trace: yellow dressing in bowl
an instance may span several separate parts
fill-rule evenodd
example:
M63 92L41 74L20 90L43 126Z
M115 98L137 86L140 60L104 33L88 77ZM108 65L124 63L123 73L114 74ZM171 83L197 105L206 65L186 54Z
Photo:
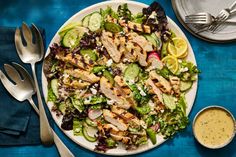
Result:
M234 120L230 114L225 110L221 108L216 107L212 107L202 111L196 118L193 128L194 130L195 136L201 144L207 147L212 148L217 148L226 144L231 140L234 135L235 124Z

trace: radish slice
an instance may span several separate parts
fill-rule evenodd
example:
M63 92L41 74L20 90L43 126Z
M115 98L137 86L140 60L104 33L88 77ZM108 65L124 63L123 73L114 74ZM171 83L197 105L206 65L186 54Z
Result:
M150 64L149 68L146 70L150 71L154 69L162 69L163 68L163 64L160 59L160 57L156 51L151 51L153 52L149 53L147 62Z
M156 124L150 127L152 129L153 129L156 133L160 127L159 123Z
M155 58L160 61L160 57L158 53L155 51L151 51L153 52L150 52L148 56L148 60L152 58Z
M88 117L92 120L93 120L101 116L102 114L102 110L98 109L92 110L94 109L92 109L88 111Z

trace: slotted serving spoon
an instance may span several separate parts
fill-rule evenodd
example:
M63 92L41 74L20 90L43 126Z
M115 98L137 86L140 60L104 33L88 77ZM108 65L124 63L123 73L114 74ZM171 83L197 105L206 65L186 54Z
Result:
M46 114L44 109L40 92L36 75L35 70L35 63L43 59L44 54L44 50L43 41L40 33L36 26L32 23L32 31L23 21L22 28L22 33L23 37L21 36L21 32L19 28L16 29L15 34L15 44L17 52L22 62L31 64L32 71L35 84L38 102L40 119L40 136L42 143L46 145L50 145L53 144L53 138L52 134Z
M39 111L37 107L32 99L32 95L36 94L35 93L35 89L33 80L26 70L20 65L16 63L11 63L15 66L14 67L8 64L4 64L4 68L6 72L9 77L14 83L11 82L1 70L0 71L0 79L2 83L9 93L16 99L21 102L22 101L28 100L36 112L37 113L39 114ZM56 146L61 157L74 157L74 156L70 151L64 144L54 131L50 128L53 134L54 140L54 142ZM18 72L19 70L19 74Z

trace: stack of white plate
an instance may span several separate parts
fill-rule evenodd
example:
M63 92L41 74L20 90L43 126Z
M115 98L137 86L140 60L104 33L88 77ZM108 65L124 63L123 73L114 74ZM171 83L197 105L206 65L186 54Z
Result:
M177 17L183 26L190 32L194 35L202 39L213 42L219 42L217 43L231 41L236 41L236 23L232 24L228 23L224 24L224 25L221 30L214 33L209 32L211 31L205 31L197 34L195 33L197 29L194 25L184 23L185 16L187 15L194 14L200 12L207 12L213 15L213 16L217 16L222 9L227 8L236 0L172 0L172 5ZM236 20L236 15L235 15L231 17L231 18Z

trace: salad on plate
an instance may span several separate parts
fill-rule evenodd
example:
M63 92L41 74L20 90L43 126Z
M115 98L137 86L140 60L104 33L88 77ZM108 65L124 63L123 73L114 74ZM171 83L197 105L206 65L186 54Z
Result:
M101 9L85 16L81 21L70 23L64 27L59 31L60 41L51 45L49 55L45 58L44 65L44 73L48 82L48 92L47 101L54 104L52 111L57 113L57 116L63 116L61 126L65 130L73 130L74 136L84 136L85 139L91 142L96 142L95 151L105 151L109 149L116 148L119 144L123 144L127 150L136 149L141 145L145 145L150 139L154 146L157 142L156 135L161 135L166 139L171 137L179 131L184 129L188 124L188 118L186 114L187 104L185 98L185 93L189 91L197 77L199 71L195 65L187 60L188 52L188 46L186 40L180 37L176 36L174 32L167 27L168 21L165 13L162 7L157 2L153 2L148 8L143 8L142 12L134 14L130 11L127 4L122 4L115 10L108 6L106 9Z

